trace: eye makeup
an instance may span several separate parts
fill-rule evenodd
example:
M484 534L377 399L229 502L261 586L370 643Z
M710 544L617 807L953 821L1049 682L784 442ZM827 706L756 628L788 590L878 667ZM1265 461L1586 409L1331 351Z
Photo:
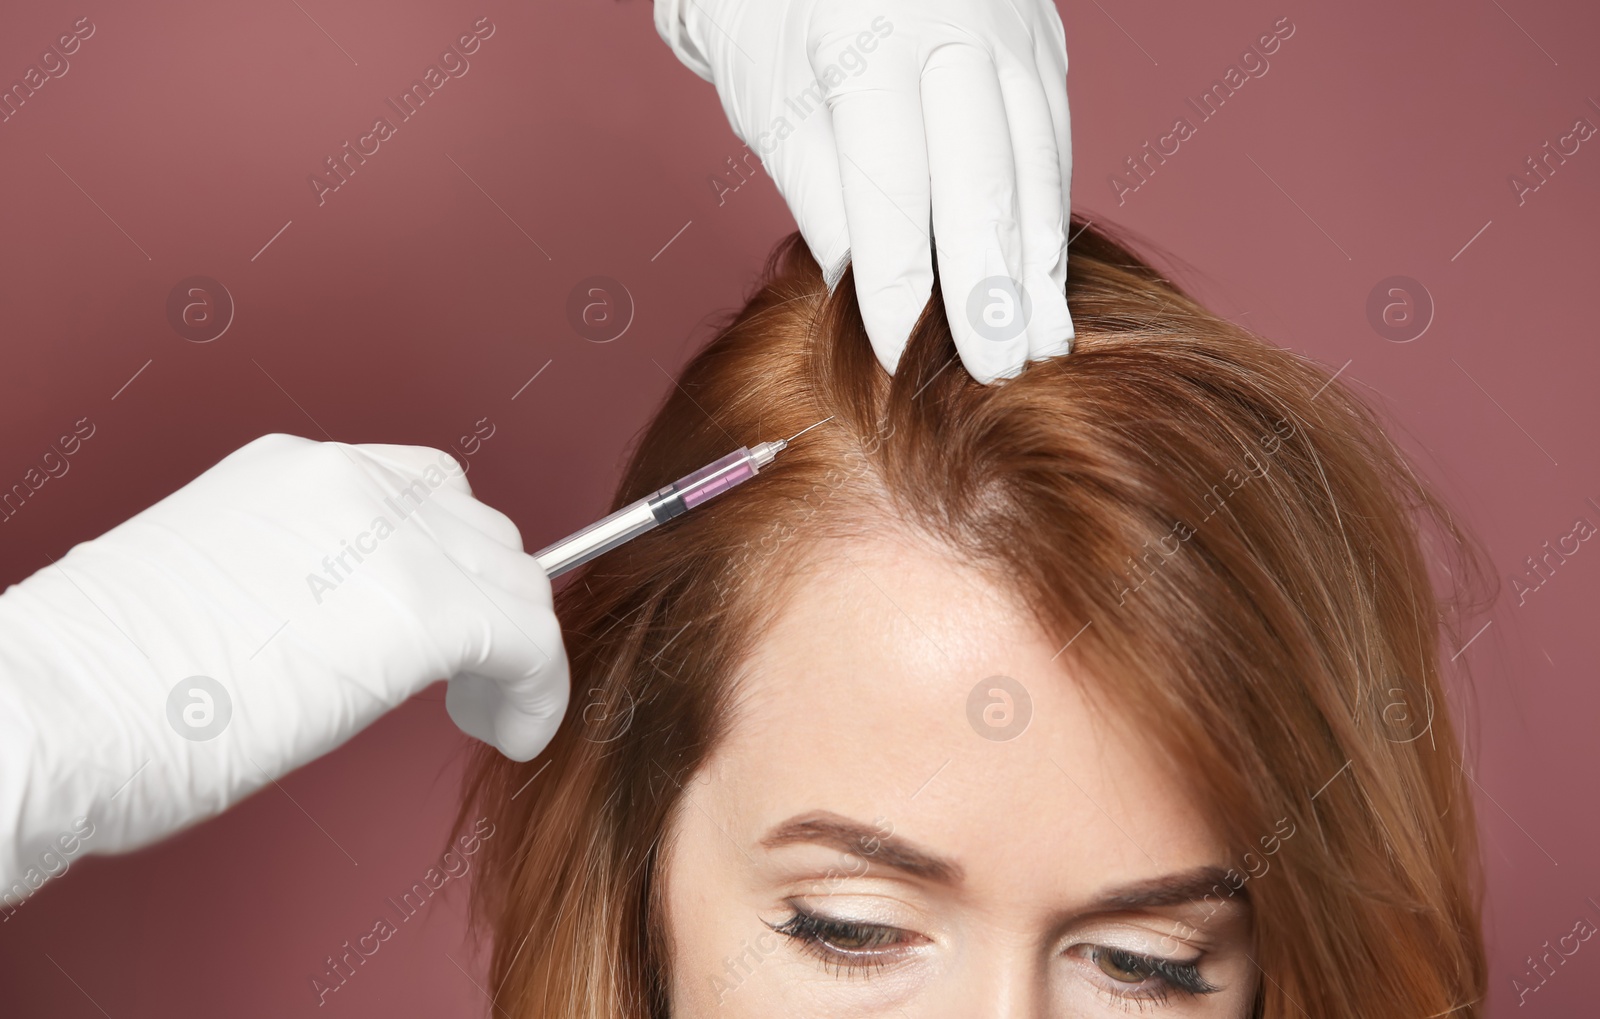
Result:
M800 948L822 961L825 968L837 975L869 975L902 960L917 943L926 943L926 938L893 926L830 917L806 909L791 901L787 905L794 912L781 924L767 924L770 929L795 941Z
M869 1002L910 1004L926 994L941 998L950 979L968 979L996 936L1011 942L1019 932L1006 930L1015 918L993 932L983 909L970 915L962 900L965 877L958 862L910 841L902 832L869 829L842 816L813 811L779 825L763 845L775 853L763 869L775 895L754 917L777 935L793 967L790 978L812 986L795 993L827 995L832 980L856 1007ZM1231 900L1207 913L1201 900L1222 871L1205 865L1110 887L1068 908L1039 915L1037 961L1048 978L1050 1006L1067 1014L1111 1015L1134 1011L1173 1017L1235 1015L1254 981L1241 982L1242 951L1250 930L1248 901Z
M1187 961L1181 961L1100 945L1080 945L1072 950L1088 961L1105 979L1103 989L1119 998L1140 1001L1152 1001L1165 1004L1175 991L1190 997L1215 993L1220 989L1203 978L1200 973L1201 956Z
M929 942L924 936L890 925L828 916L791 901L785 902L792 914L781 923L765 923L770 929L794 941L800 949L820 961L826 971L837 977L871 976L908 959L918 945ZM1204 953L1184 961L1101 944L1077 944L1065 953L1084 962L1085 977L1104 995L1121 1004L1165 1005L1175 996L1191 999L1221 990L1200 975Z

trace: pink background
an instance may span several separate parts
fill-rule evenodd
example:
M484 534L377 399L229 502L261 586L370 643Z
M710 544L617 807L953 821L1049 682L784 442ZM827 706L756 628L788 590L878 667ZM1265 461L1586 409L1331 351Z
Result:
M63 477L47 482L0 531L0 578L12 583L167 493L262 432L447 446L487 416L497 430L472 461L476 492L514 518L534 549L600 512L626 449L718 312L735 306L791 217L764 175L718 201L707 178L743 152L712 93L657 41L646 2L418 3L330 0L244 5L88 2L81 7L12 4L0 48L0 83L19 75L81 15L97 26L62 78L50 80L0 131L0 306L6 333L0 388L0 488L19 480L80 417L97 426ZM1595 810L1599 551L1586 545L1521 607L1508 593L1524 559L1586 519L1600 525L1594 313L1600 138L1590 140L1521 205L1506 178L1581 116L1600 127L1600 12L1576 1L1182 5L1076 0L1065 5L1077 169L1073 207L1127 225L1188 263L1180 275L1222 313L1333 367L1387 408L1452 502L1486 540L1508 590L1456 666L1471 665L1486 866L1494 1015L1575 1015L1600 995L1600 941L1586 946L1519 1010L1509 988L1524 959L1584 917L1600 924L1600 813ZM339 750L219 818L133 857L80 860L0 927L0 1011L13 1016L409 1016L485 1013L478 954L463 942L462 888L429 905L319 1010L309 979L440 856L464 748L434 687ZM319 208L307 176L386 111L385 103L483 15L498 27L471 62ZM636 320L620 340L589 343L567 323L566 300L577 281L597 273L621 281L637 304ZM221 280L238 306L231 329L209 344L183 340L165 317L169 291L196 273ZM1422 281L1436 306L1429 330L1410 343L1382 339L1367 320L1368 291L1397 273ZM1296 25L1270 64L1204 124L1184 104L1282 16ZM1107 176L1183 114L1199 129L1120 206Z

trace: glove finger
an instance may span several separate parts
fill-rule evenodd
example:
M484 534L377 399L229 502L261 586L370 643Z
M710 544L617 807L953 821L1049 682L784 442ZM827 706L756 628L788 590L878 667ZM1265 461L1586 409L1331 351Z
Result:
M503 523L512 533L508 542L505 535L485 533L480 524L493 527L489 515L500 516L497 512L461 494L441 491L422 510L400 520L396 527L413 527L443 555L472 585L498 599L498 591L520 599L552 603L551 582L533 557L524 552L509 520ZM464 510L479 518L477 522L467 519Z
M458 463L450 454L427 447L371 445L346 448L355 455L357 464L377 487L380 509L395 517L408 517L426 504L440 508L507 548L523 551L519 528L506 515L475 498Z
M472 496L451 488L441 488L433 495L441 508L470 527L503 547L520 553L525 550L519 528L507 515Z
M1022 251L1022 278L1033 308L1026 329L1029 359L1040 359L1070 352L1074 332L1065 297L1066 266L1067 192L1053 109L1047 100L1046 88L1030 56L1002 60L999 78L1013 146Z
M768 156L774 177L814 258L823 269L826 283L831 291L841 277L850 257L850 242L838 152L826 106L818 99L820 109L812 110L790 138L778 143L782 148Z
M1062 23L1054 4L1041 4L1040 8L1045 23L1034 30L1033 59L1050 111L1065 184L1070 184L1071 165L1070 113L1066 83L1068 60ZM1063 186L1063 193L1070 196L1070 187Z
M1061 17L1052 2L1041 6L1045 23L1034 31L1034 63L1038 68L1038 81L1045 92L1045 102L1050 105L1050 120L1056 134L1056 148L1061 156L1061 196L1067 207L1067 232L1072 232L1072 105L1067 99L1067 36L1061 26Z
M838 154L851 256L864 323L878 360L893 373L910 333L932 290L933 272L928 225L931 198L921 99L916 85L920 71L913 41L904 33L886 37L860 69L829 90L829 107ZM845 32L818 45L811 60L820 79L839 74L837 62L855 35Z
M1027 359L1027 325L1039 300L1024 283L1022 239L1018 224L1017 171L1007 111L993 60L982 48L956 41L934 50L921 77L932 191L934 228L939 246L940 281L956 347L968 371L982 383L1017 374Z
M441 594L437 639L453 669L445 701L451 717L464 732L493 745L512 758L525 761L538 753L551 740L565 710L568 693L568 667L558 620L553 612L550 583L534 559L484 536L458 517L438 511L425 520L430 535L459 570L462 583Z
M569 671L556 616L543 604L510 598L501 609L470 621L475 640L462 670L452 677L447 687L446 708L453 721L467 734L491 744L513 760L528 760L540 753L553 737L566 710L569 694Z
M455 490L468 494L472 491L459 462L448 452L425 446L384 444L360 444L356 445L338 444L373 463L394 470L410 480L424 479L436 487L440 484L447 484Z
M1035 61L1040 73L1039 78L1050 113L1058 151L1061 176L1061 194L1065 203L1067 240L1070 246L1072 228L1071 218L1071 189L1073 170L1070 105L1066 81L1069 65L1064 29L1057 9L1053 4L1043 4L1041 10L1045 23L1035 31ZM1063 261L1059 286L1064 292L1069 266ZM1069 305L1067 320L1075 338L1075 327L1071 323Z

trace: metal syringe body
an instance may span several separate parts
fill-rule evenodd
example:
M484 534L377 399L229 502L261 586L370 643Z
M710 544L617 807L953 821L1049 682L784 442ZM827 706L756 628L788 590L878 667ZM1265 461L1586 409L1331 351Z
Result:
M535 557L550 580L720 495L753 477L785 448L790 440L780 439L739 449L539 551Z

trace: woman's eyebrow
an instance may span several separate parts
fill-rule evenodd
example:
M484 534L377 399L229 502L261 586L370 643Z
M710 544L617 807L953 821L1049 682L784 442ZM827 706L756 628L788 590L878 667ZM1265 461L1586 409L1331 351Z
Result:
M1085 909L1086 914L1170 907L1201 902L1208 896L1215 896L1225 904L1235 898L1234 887L1226 881L1229 871L1215 866L1202 866L1191 870L1164 875L1111 889L1097 896ZM1247 900L1242 890L1236 895L1242 907Z
M938 884L957 885L964 879L964 872L960 865L886 833L882 826L865 824L827 811L814 811L793 817L773 827L760 841L761 846L768 849L803 843L828 846L865 861L880 864Z
M758 843L764 848L771 849L794 844L814 844L830 847L862 860L877 863L941 885L957 885L965 878L961 865L887 833L881 826L870 825L826 811L815 811L795 816L774 826ZM1102 893L1076 913L1083 915L1171 907L1201 902L1208 896L1216 896L1225 907L1248 908L1244 895L1230 895L1226 869L1214 866L1204 866L1135 882Z

